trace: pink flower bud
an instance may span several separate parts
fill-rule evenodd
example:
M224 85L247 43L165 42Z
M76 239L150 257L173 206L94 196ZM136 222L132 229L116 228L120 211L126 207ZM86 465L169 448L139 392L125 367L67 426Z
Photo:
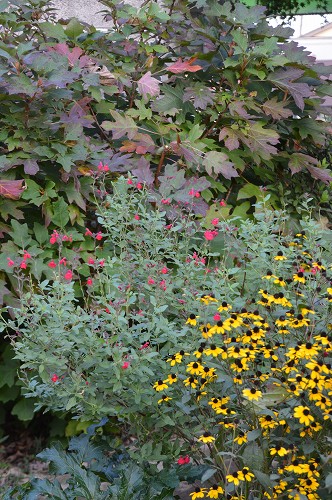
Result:
M48 264L48 267L52 268L56 268L57 266L57 265L54 261L53 259L52 262L51 260Z
M58 381L59 379L59 378L56 374L52 374L54 375L51 377L52 382L54 382L54 383Z
M8 258L7 257L7 261L8 267L13 267L14 265L14 261L12 259Z
M155 284L155 280L153 278L149 277L148 280L148 284L150 285Z
M208 230L204 232L204 236L206 240L210 241L214 239L217 236L218 232L217 230Z
M95 239L99 241L102 240L103 236L101 232L98 232L95 237Z
M88 286L92 286L93 285L93 281L91 277L90 276L87 280L87 282L86 282Z
M127 361L123 363L122 368L123 369L127 369L130 365L131 364Z

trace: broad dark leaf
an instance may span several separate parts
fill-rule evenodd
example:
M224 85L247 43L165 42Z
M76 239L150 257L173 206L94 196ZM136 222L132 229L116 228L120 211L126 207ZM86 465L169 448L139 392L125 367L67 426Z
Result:
M24 179L22 180L10 180L0 179L0 196L14 200L15 200L19 199L25 188L24 185Z
M312 96L312 92L308 84L304 83L296 82L304 73L302 69L288 67L286 68L281 68L275 71L268 76L268 79L279 88L288 92L293 98L297 106L303 111L304 107L304 98Z

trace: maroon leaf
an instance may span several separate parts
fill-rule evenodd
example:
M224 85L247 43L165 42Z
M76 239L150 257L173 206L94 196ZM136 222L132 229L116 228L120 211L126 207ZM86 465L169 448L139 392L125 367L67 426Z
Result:
M272 73L267 78L278 87L289 92L293 98L296 105L303 111L304 107L304 97L309 97L313 94L310 88L307 83L298 83L294 81L297 80L304 74L303 70L296 68L291 68L287 67L287 69L281 68Z
M202 67L198 65L193 65L192 63L198 58L194 57L186 61L182 61L181 57L179 60L174 63L167 65L167 71L171 72L172 73L177 74L185 72L196 72L202 69Z
M139 167L132 170L133 175L136 177L139 182L143 182L147 184L149 186L153 184L154 180L154 176L151 170L150 166L150 162L148 161L143 157L141 157L135 164Z
M301 153L293 153L290 157L289 165L292 175L301 171L308 168L308 166L315 166L318 164L318 160L315 158L311 156Z
M332 181L332 176L330 171L326 169L321 168L309 165L308 164L307 168L313 178L320 180L326 184L330 184Z
M25 160L23 164L24 166L24 172L29 175L35 175L39 170L39 166L36 160L32 159L27 159L29 160Z
M160 93L160 87L159 89L160 82L155 78L151 76L151 72L149 71L139 79L137 83L139 93L144 96L142 97L146 97L149 95L153 97L154 96L158 96Z
M237 133L232 129L227 127L225 127L220 131L219 136L219 141L224 140L225 144L225 145L229 151L231 151L238 148L239 146L239 141Z
M120 148L120 152L135 152L138 154L154 153L155 149L155 144L152 138L148 134L138 133L134 136L133 141L125 140Z
M272 99L266 101L262 106L265 113L272 116L272 118L278 120L282 118L287 118L293 115L292 111L290 109L286 108L287 102L279 101L278 101L277 97L273 97Z
M20 180L8 180L0 179L0 196L14 200L19 199L25 188L23 185L24 181L24 179Z

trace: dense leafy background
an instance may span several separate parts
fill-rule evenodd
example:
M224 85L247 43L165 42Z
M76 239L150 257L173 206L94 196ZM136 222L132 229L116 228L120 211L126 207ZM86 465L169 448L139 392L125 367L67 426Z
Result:
M68 256L73 255L78 247L87 252L94 248L94 242L82 243L86 224L95 234L98 230L94 214L93 184L101 159L111 173L133 171L138 180L155 187L157 204L166 199L183 207L189 202L195 213L210 218L219 214L248 217L253 210L252 205L269 191L271 206L278 207L288 200L290 214L297 216L302 199L310 194L329 217L330 175L328 168L329 129L323 118L328 109L321 107L324 95L331 95L332 88L327 79L331 69L315 63L314 58L293 42L286 42L292 31L283 27L271 28L267 22L263 7L248 9L241 3L220 5L217 1L175 2L166 1L163 8L155 2L147 2L140 10L103 0L106 18L110 21L110 30L103 33L72 18L67 22L55 22L48 0L0 0L0 22L3 27L0 36L0 198L2 250L0 258L0 296L6 304L16 304L18 279L8 266L8 258L21 261L26 250L34 259L30 271L35 279L51 277L49 261L57 255L46 227L69 233L72 241L65 245ZM5 343L1 356L6 378L2 378L0 400L8 403L16 397L16 366ZM16 413L27 421L32 413L21 404ZM220 207L218 201L225 197L228 207Z

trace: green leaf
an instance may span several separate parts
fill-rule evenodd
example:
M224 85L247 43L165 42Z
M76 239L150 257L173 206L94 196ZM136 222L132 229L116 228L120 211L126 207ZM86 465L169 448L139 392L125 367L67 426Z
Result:
M17 416L19 420L24 421L29 421L33 419L34 415L35 402L32 398L26 399L28 398L23 398L18 401L14 406L11 412L12 414Z
M44 32L46 36L57 39L59 42L63 42L67 40L68 39L67 34L66 34L62 25L58 23L56 24L49 22L41 22L43 23L39 23L39 28Z
M262 449L260 445L254 441L250 441L243 450L242 457L244 465L249 466L251 470L254 469L262 469L264 465L264 454Z
M266 492L268 492L270 495L272 492L273 484L270 478L270 476L258 470L254 469L253 470L253 474L254 472L255 476L261 485L262 485Z
M206 153L203 160L203 164L208 174L216 177L219 173L227 179L230 179L239 175L234 167L234 164L230 161L228 157L225 153L217 151L211 151Z
M129 139L133 139L138 130L135 122L130 116L126 115L122 116L119 112L111 110L110 113L113 118L114 118L115 122L106 121L102 122L101 126L108 131L112 131L112 135L113 139L119 139L126 135L127 135Z
M66 225L69 221L69 217L68 206L62 197L60 197L56 202L52 204L53 212L52 222L57 226L61 228L62 229L64 229Z
M65 29L65 31L66 35L70 38L76 38L85 31L81 23L75 18L71 18Z

